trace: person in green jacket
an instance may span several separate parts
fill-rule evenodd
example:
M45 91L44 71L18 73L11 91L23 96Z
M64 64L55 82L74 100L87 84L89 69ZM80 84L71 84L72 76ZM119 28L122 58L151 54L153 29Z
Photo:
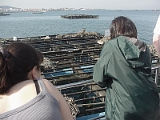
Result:
M110 31L110 40L105 43L102 49L99 60L97 62L94 67L93 76L93 80L97 83L102 87L107 87L106 93L105 106L105 115L107 120L158 120L159 116L159 97L157 88L151 75L151 57L149 49L145 43L137 39L137 31L136 27L132 21L125 17L121 16L114 19L111 24Z

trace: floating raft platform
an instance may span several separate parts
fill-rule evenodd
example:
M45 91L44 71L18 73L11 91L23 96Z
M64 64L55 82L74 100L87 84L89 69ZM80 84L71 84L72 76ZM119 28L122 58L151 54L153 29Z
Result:
M80 14L70 14L68 15L61 15L62 18L73 19L78 19L91 18L98 18L100 16L98 15L94 15Z

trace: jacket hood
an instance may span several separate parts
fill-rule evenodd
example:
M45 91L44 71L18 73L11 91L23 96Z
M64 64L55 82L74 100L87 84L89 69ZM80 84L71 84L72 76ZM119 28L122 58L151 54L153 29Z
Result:
M120 50L124 56L125 58L128 62L133 68L139 67L144 65L145 64L136 60L141 56L139 55L143 52L146 52L147 47L146 43L143 42L135 38L132 38L121 36L117 38L118 44Z

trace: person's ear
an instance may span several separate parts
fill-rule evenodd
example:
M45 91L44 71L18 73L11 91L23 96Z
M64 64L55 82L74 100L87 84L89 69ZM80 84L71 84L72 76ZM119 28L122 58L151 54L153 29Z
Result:
M32 70L31 71L31 77L33 80L37 78L37 66L34 66Z

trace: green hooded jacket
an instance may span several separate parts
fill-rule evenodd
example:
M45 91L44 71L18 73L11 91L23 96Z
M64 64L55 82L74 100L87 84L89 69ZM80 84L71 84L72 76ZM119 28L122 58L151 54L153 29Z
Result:
M106 94L106 100L105 113L107 120L158 120L159 114L159 100L158 91L153 79L151 76L151 57L150 52L146 44L134 38L124 37L125 36L120 36L105 43L102 49L100 57L94 67L93 77L94 81L102 87L107 87Z

